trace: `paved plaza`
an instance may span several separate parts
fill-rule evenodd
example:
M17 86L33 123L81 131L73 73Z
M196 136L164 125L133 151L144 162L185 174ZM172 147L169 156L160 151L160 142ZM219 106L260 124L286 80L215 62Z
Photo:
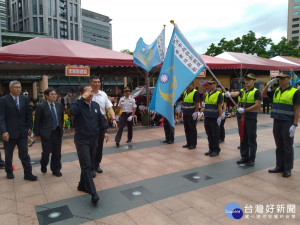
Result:
M203 122L198 122L198 144L196 149L190 150L181 147L186 143L183 125L175 125L175 144L163 144L164 132L162 127L134 127L133 143L126 144L127 135L125 131L119 148L115 147L114 137L116 133L115 129L110 129L110 141L104 145L104 156L101 166L105 173L98 174L94 181L100 200L97 205L92 205L89 195L77 190L80 173L80 169L72 134L66 134L63 139L62 154L62 177L55 177L49 172L43 175L40 169L39 160L41 153L41 144L37 143L29 148L34 174L38 176L38 181L32 182L23 180L23 170L16 149L14 153L15 179L7 180L4 169L0 169L0 224L15 225L43 224L136 225L152 225L179 224L183 225L196 224L300 224L300 127L296 131L294 148L295 152L294 167L291 178L284 178L279 174L270 174L266 171L275 166L275 145L272 132L273 121L268 114L259 114L257 135L258 149L255 167L240 167L235 163L240 157L238 148L239 142L236 117L227 119L225 124L226 132L225 142L220 144L221 152L218 157L208 157L203 154L209 150ZM244 213L241 219L232 219L225 213L225 209L232 210L237 208L228 208L229 202L236 202Z

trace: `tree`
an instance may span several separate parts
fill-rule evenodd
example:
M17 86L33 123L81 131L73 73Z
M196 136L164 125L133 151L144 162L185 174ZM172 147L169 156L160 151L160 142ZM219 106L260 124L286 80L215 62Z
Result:
M274 54L271 56L283 56L300 57L300 48L298 47L297 47L299 42L297 41L299 40L293 39L288 41L287 38L283 37L282 37L280 42L277 44L276 45L274 44L271 45L271 52Z
M132 53L129 49L124 49L119 52L121 52L126 54L133 55L133 51Z
M273 43L271 39L265 37L261 37L257 39L254 32L249 30L248 34L242 36L242 38L238 37L233 40L228 41L224 38L221 39L219 43L218 43L216 47L214 44L211 44L209 48L207 50L206 55L215 56L224 52L240 52L250 54L252 54L264 57L269 57L267 50L266 51L267 46Z

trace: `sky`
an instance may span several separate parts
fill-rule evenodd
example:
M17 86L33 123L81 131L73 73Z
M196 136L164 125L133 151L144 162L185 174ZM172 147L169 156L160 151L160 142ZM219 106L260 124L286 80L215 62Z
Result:
M81 7L88 10L105 15L111 18L113 45L113 50L120 51L124 49L128 49L133 52L138 40L141 36L145 43L149 45L153 43L162 30L164 25L166 25L165 31L166 35L165 42L166 47L168 46L174 26L169 22L173 19L186 38L198 53L202 54L206 52L212 42L216 44L223 38L230 40L234 39L248 33L250 30L255 32L257 38L264 36L272 39L275 44L279 42L283 36L287 37L287 20L288 0L153 0L149 1L143 0L81 0Z

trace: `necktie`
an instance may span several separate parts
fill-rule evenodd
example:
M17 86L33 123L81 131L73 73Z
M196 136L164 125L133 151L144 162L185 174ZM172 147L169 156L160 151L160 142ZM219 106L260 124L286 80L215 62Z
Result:
M17 96L15 99L15 102L17 110L19 110L19 104Z
M54 108L54 104L53 103L49 105L51 105L52 123L53 121L53 129L56 129L57 127L57 120Z

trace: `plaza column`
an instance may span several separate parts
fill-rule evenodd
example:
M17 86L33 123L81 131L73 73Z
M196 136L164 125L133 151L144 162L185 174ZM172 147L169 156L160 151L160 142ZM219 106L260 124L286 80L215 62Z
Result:
M33 86L33 98L34 100L38 99L37 88L37 82L33 82L32 86L33 84L32 88Z
M48 76L47 75L43 75L42 80L42 91L45 91L48 87Z
M127 87L127 77L124 77L124 87Z

